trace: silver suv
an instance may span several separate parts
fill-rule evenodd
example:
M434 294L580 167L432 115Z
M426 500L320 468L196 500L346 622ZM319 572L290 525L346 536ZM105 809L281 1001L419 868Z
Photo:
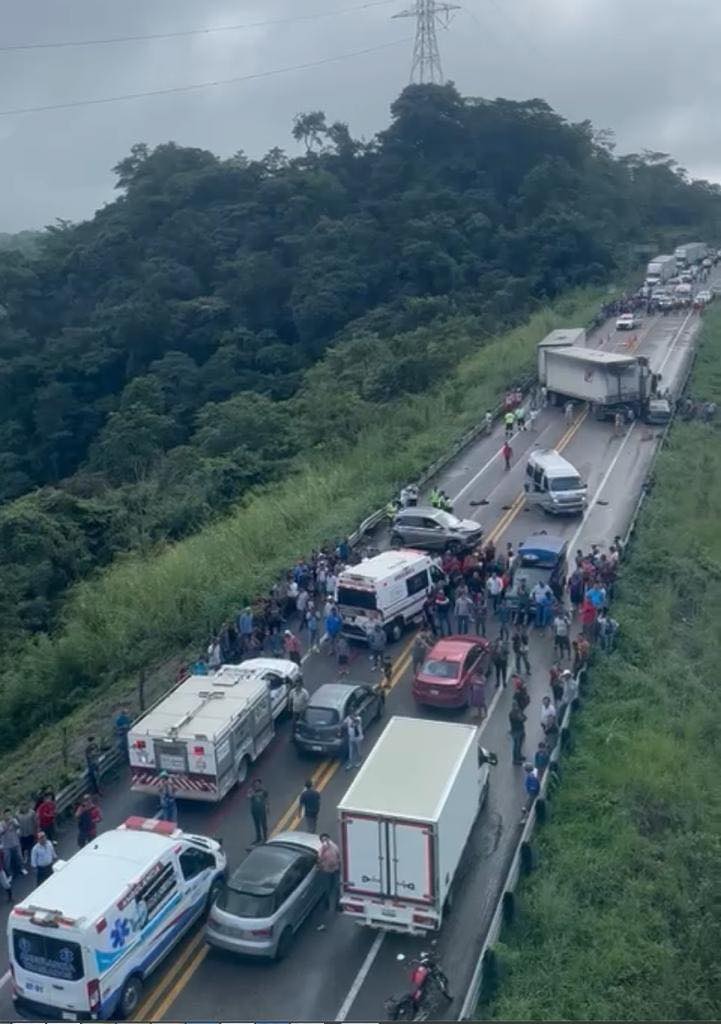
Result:
M431 507L411 507L398 512L392 524L391 542L395 546L420 547L426 549L438 549L456 552L475 546L482 539L483 528L473 520L459 518L447 512Z

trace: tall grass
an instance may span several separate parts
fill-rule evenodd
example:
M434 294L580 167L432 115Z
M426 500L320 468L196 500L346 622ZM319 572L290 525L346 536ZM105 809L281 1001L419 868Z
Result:
M97 729L97 715L107 716L111 703L133 695L130 675L149 663L200 642L246 600L268 587L281 571L314 547L347 533L390 496L399 485L416 476L497 403L505 387L534 368L536 342L555 325L586 322L597 309L602 293L587 288L532 316L524 325L502 336L484 340L434 391L388 404L383 421L365 431L351 448L330 462L326 455L311 456L291 478L262 490L237 511L178 544L166 547L152 557L126 556L104 572L76 586L65 603L58 632L31 644L4 685L2 708L13 708L13 722L4 714L5 750L13 746L13 724L18 720L34 726L34 738L0 760L0 786L12 793L36 780L51 781L71 766L61 754L59 721L71 739Z
M619 652L594 665L587 703L580 716L573 753L564 764L564 782L552 806L552 818L539 838L540 871L520 887L519 918L500 943L500 988L492 1003L478 1008L481 1019L694 1020L721 1018L721 791L718 766L721 749L721 528L721 425L676 424L657 464L655 489L644 512L621 582L621 596L614 613L622 625ZM721 403L721 312L707 315L691 385L692 394Z

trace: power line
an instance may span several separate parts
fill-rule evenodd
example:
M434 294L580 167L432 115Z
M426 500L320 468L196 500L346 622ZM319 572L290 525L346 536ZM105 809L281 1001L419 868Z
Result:
M369 8L388 5L396 0L366 0L366 2L345 8L311 14L220 26L156 33L120 36L83 40L72 40L52 42L0 45L0 52L15 52L82 47L144 41L149 41L245 30L254 28L309 21L355 12Z
M221 80L113 96L5 110L0 110L0 117L31 113L60 110L86 106L112 103L142 98L182 93L234 84L271 77L286 73L310 69L356 57L373 53L396 46L408 44L412 37L407 37L390 42L314 61Z

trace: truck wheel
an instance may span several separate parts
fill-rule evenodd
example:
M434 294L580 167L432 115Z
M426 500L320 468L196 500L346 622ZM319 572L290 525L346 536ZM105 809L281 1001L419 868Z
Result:
M287 955L292 944L293 938L293 932L290 927L286 927L282 932L275 951L275 959L279 961L283 960Z
M243 757L238 767L237 776L237 781L238 785L242 785L248 777L249 767L249 761L247 757Z
M402 620L396 620L391 623L387 629L388 640L392 642L396 642L400 640L403 632L404 624Z
M133 975L125 982L118 1005L118 1016L124 1020L131 1020L134 1016L138 1008L140 1001L143 987L142 980L139 976Z

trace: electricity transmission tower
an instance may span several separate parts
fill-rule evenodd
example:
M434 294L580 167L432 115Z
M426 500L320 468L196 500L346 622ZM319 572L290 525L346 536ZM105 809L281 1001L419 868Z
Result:
M459 9L459 5L441 0L414 0L413 6L393 16L395 18L416 18L416 29L410 79L411 83L428 83L443 84L444 81L436 33L437 24L445 28L449 23L452 11Z

